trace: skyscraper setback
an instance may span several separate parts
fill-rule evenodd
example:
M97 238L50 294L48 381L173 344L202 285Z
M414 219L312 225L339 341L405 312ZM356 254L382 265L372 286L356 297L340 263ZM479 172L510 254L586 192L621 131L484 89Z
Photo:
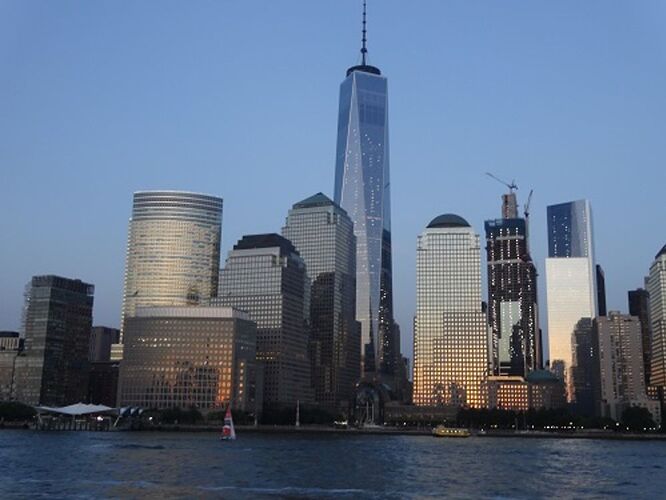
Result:
M357 239L356 278L356 313L362 329L362 347L364 372L394 375L400 357L397 330L394 324L393 309L391 240L387 80L378 68L367 63L365 7L364 7L361 64L349 68L345 78L340 87L334 199L347 213L354 224L354 233Z
M513 375L522 376L541 367L541 350L538 321L537 296L537 272L529 252L527 220L518 216L516 197L515 192L503 195L502 219L489 220L485 222L487 259L488 263L488 304L489 322L492 330L493 360L493 370L496 375Z

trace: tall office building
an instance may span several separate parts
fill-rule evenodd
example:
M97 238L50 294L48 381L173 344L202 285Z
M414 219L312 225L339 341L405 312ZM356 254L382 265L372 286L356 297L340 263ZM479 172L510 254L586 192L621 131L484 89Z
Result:
M631 406L640 406L648 409L657 423L661 421L659 402L648 399L646 392L641 338L640 333L640 324L638 318L610 311L607 316L594 319L594 333L598 344L599 360L601 412L602 416L609 417L615 420L620 420L624 410Z
M529 252L527 225L526 219L518 217L515 192L503 195L502 219L489 220L485 221L486 246L488 269L488 309L489 321L492 331L492 357L494 374L525 376L530 372L540 368L542 363L538 318L537 295L537 271Z
M305 264L311 286L310 301L310 353L314 394L317 402L332 409L352 400L355 386L361 376L360 353L360 327L355 318L356 292L355 282L356 278L355 268L356 248L352 222L343 210L321 192L293 205L288 214L285 226L282 231L283 236L292 242Z
M120 333L118 329L102 326L95 326L92 328L89 348L89 361L94 362L106 362L110 361L111 350L111 346L119 342Z
M598 342L595 342L593 330L593 318L581 318L574 327L572 338L572 352L573 356L571 372L571 376L575 402L574 410L578 415L593 416L599 415L599 392L600 388L599 373L599 350Z
M648 281L648 289L650 304L650 315L652 339L650 379L650 384L662 388L666 387L666 244L655 257L655 259L651 266Z
M566 384L569 400L573 401L575 397L571 375L572 355L572 335L576 324L583 318L594 319L597 315L597 290L595 284L595 272L592 236L592 220L590 204L587 200L580 200L547 207L548 255L546 263L548 333L551 369L560 366Z
M305 264L291 242L278 234L245 235L230 251L220 277L219 297L212 302L217 305L230 306L246 312L257 325L257 360L263 364L264 374L263 402L265 408L280 405L290 406L313 400L310 374L308 316L309 287Z
M480 250L479 237L464 219L456 215L447 214L434 218L417 240L417 297L414 339L413 401L415 405L426 406L454 405L482 408L487 404L487 380L489 373L489 350L487 318L482 302Z
M361 64L349 68L340 87L334 198L335 202L346 211L353 223L357 244L356 269L356 314L362 328L362 347L364 371L370 374L379 373L390 376L395 374L397 362L401 362L400 346L396 344L396 330L394 326L391 251L391 236L387 80L378 68L367 64L365 9L363 15L363 42L361 52Z
M145 191L134 193L132 214L129 225L120 338L122 344L125 319L134 315L137 307L158 306L174 306L204 304L217 294L219 272L222 208L222 199L208 195L173 191ZM114 352L114 358L121 354Z
M24 320L25 349L23 355L16 359L16 399L27 404L39 404L51 406L60 406L84 401L87 395L89 338L91 333L94 286L81 281L50 275L33 277L27 290Z
M628 306L629 314L638 318L641 325L641 337L643 353L645 380L646 386L650 385L650 363L652 346L651 329L649 310L649 294L647 290L643 288L639 288L628 292Z
M256 325L244 312L228 307L196 306L158 307L138 308L134 316L127 318L125 344L125 355L120 368L119 405L164 409L176 407L185 409L193 406L202 409L223 408L230 404L233 408L251 412L255 411L256 370Z

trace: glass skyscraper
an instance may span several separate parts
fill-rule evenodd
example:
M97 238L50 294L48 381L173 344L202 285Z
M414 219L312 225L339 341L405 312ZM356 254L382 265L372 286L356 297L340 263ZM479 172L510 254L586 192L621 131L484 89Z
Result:
M463 218L451 213L435 218L417 239L417 310L414 325L414 380L413 403L419 406L433 406L450 405L483 408L487 406L487 383L489 372L489 344L487 319L482 300L480 249L479 237Z
M356 293L355 282L356 278L355 267L356 249L352 223L346 213L323 193L318 193L292 206L281 234L293 243L305 264L311 286L310 301L310 353L312 372L312 382L317 402L332 409L338 409L342 404L345 411L354 395L354 388L361 375L360 352L360 327L355 317Z
M125 319L134 315L137 307L160 306L174 306L206 304L218 291L222 211L223 201L219 198L202 194L172 191L146 191L134 193L132 214L129 225L120 340L122 344ZM118 356L114 348L114 358Z
M571 368L573 355L572 337L575 327L582 318L594 319L597 315L597 291L595 281L596 269L594 263L591 211L589 200L579 200L547 207L547 220L549 253L546 263L548 334L551 370L556 367L567 386L568 397L572 402L575 398Z
M648 281L648 290L649 294L651 330L652 334L650 378L650 384L662 388L666 387L666 244L655 257L651 266Z
M393 318L390 201L387 80L378 68L365 64L365 44L362 64L348 69L346 78L342 83L340 89L334 199L347 213L353 222L357 243L356 274L356 314L362 328L363 360L365 372L393 375L400 360L400 349L396 341L398 337Z

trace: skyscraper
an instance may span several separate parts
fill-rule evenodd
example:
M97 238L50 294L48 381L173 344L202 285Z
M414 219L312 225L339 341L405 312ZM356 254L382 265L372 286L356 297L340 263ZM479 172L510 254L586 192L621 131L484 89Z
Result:
M657 401L649 400L647 396L643 367L642 347L639 322L636 317L621 314L615 311L610 311L607 316L598 317L594 321L594 332L598 346L598 354L601 388L600 395L602 416L620 420L625 409L631 406L640 406L648 409L657 423L661 420L659 405Z
M278 234L245 235L230 251L220 277L220 291L213 304L233 307L248 313L251 320L257 323L257 360L263 364L264 374L263 404L265 408L285 405L291 407L298 401L309 402L313 400L309 356L309 338L308 313L309 287L305 265L292 243Z
M361 376L360 353L360 326L355 319L356 291L355 283L356 277L355 268L356 248L352 222L343 210L322 193L318 193L295 204L289 212L282 234L292 242L305 264L311 286L310 301L310 353L312 372L312 382L317 402L333 409L338 408L342 402L352 401L355 384Z
M456 215L446 214L433 219L417 240L417 308L414 332L414 385L413 400L415 405L426 406L437 406L446 404L479 408L485 407L487 403L487 380L489 373L489 350L487 318L482 302L480 250L479 237L464 219Z
M661 388L663 396L663 388L666 387L666 244L657 254L650 268L648 288L650 303L650 315L652 338L650 384Z
M489 321L492 331L493 349L492 353L493 370L496 375L509 375L526 376L528 372L541 368L542 361L538 319L537 296L537 271L529 252L529 248L526 219L518 217L515 192L503 195L502 219L489 220L485 222L487 259L488 265L488 307Z
M81 281L50 275L33 277L27 289L24 322L25 350L23 355L17 358L16 371L16 399L27 404L57 406L77 403L86 399L88 379L88 356L92 317L94 286Z
M652 344L651 328L649 310L649 294L646 289L642 288L628 291L628 304L629 314L638 318L641 325L641 337L643 352L645 380L646 386L650 385L650 364Z
M120 339L121 344L125 319L134 315L137 307L156 306L172 306L204 304L217 293L219 270L222 209L222 199L202 194L173 191L145 191L134 193L132 215L129 225Z
M598 313L599 316L606 316L607 313L606 300L605 273L601 265L598 264L595 266L596 278L597 295Z
M106 362L110 361L111 346L119 341L119 330L113 328L102 326L96 326L92 327L89 350L89 361L94 362Z
M397 331L394 326L392 282L389 159L388 130L388 105L387 80L378 68L367 64L365 7L364 7L361 64L349 68L340 87L334 198L335 202L346 211L353 223L357 244L356 271L356 314L362 329L362 347L364 371L371 374L379 373L391 376L396 372L396 363L401 362L400 346L396 345Z
M588 200L580 200L547 207L547 220L549 253L546 263L548 333L551 369L560 365L570 401L575 399L571 376L572 354L572 336L575 326L581 318L595 318L597 314L597 290L595 284L594 252L593 251L591 209Z

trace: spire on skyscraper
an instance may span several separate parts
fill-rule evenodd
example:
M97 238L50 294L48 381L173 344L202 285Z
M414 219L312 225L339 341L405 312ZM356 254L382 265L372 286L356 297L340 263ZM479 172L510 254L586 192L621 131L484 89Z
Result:
M363 5L362 28L362 46L361 50L362 60L362 65L365 66L366 64L366 59L367 49L366 45L367 39L366 34L367 36L366 21L366 0L363 0Z
M367 4L367 0L363 0L362 23L362 43L360 53L361 51L361 64L353 66L347 70L347 76L348 76L355 71L360 71L377 75L381 75L381 71L375 67L367 64Z

